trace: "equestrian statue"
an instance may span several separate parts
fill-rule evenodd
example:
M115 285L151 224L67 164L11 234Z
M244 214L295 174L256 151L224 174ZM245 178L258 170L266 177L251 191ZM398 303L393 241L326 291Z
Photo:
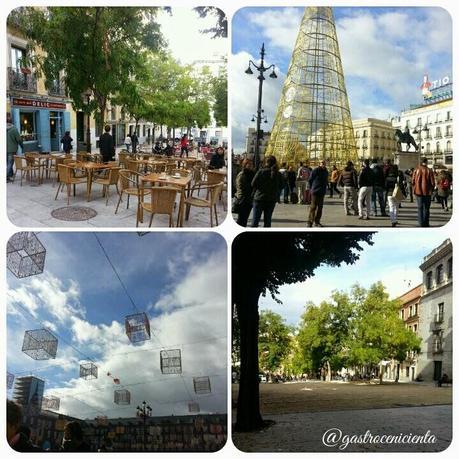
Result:
M397 147L398 151L403 152L401 143L406 143L407 145L406 151L407 153L410 149L411 145L413 145L415 149L415 151L418 151L419 147L412 136L408 127L406 127L404 132L403 132L399 129L395 129L395 136L397 143Z

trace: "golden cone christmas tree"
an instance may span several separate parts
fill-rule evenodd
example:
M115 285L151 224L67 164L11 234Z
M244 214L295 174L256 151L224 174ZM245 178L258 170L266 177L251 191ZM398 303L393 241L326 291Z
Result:
M311 166L324 159L331 164L344 165L348 160L357 161L357 153L343 72L332 7L306 7L283 88L266 154L275 156L281 162L297 163L301 161L308 161Z

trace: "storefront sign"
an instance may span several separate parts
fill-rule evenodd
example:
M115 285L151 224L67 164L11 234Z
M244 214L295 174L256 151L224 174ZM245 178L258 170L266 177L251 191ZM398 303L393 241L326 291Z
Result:
M26 107L42 109L58 109L65 110L66 108L66 103L51 102L40 100L29 99L17 98L13 98L12 103L13 106Z

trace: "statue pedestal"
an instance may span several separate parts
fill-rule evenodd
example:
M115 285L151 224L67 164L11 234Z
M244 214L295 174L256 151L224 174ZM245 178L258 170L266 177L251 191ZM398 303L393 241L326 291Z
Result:
M420 153L415 151L411 152L396 151L394 154L394 163L398 166L399 170L403 170L403 171L408 169L415 168L419 165L420 157Z

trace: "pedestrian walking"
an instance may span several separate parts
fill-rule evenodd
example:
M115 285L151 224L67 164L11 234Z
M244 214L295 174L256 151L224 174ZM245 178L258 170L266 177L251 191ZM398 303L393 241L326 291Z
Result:
M181 138L180 143L181 150L180 157L183 157L183 154L186 154L187 159L188 157L188 146L189 144L188 137L185 133Z
M443 210L447 212L449 211L448 202L448 198L450 194L450 188L451 184L450 182L449 175L446 171L442 170L440 173L436 183L437 187L437 195L440 201Z
M253 208L252 227L258 227L262 214L264 215L264 227L271 227L272 216L282 184L282 178L280 175L275 157L271 155L266 158L265 166L257 171L252 182L253 194Z
M10 113L7 113L6 117L7 117L6 135L7 139L7 182L11 182L14 175L13 164L14 166L14 155L16 155L18 151L18 147L23 147L23 142L22 137L19 132L17 128L12 124L12 118Z
M279 203L281 202L281 194L283 194L283 202L288 205L289 199L288 201L289 193L289 189L287 179L287 163L283 162L285 163L282 163L280 168L279 171L283 180L283 183L282 188L279 194L278 204Z
M372 204L373 215L377 217L377 208L379 203L379 207L381 216L387 216L385 208L385 202L384 198L385 184L384 172L382 166L378 164L377 159L373 158L370 167L374 175L374 182L371 200Z
M332 170L330 176L329 191L330 189L330 198L333 198L333 194L334 190L338 195L340 200L342 193L338 190L337 186L340 173L336 165L332 165Z
M413 191L412 182L412 177L414 170L414 168L410 168L412 169L408 169L404 172L405 180L407 188L407 197L409 197L411 203L415 202L414 201Z
M236 178L235 184L236 191L233 200L233 213L238 213L237 224L246 227L253 204L252 197L252 183L255 173L253 169L253 162L246 158L242 162L242 168Z
M70 135L70 131L66 131L64 135L61 140L62 148L63 150L66 154L70 154L72 149L72 144L73 140L71 136Z
M288 168L286 175L287 179L287 183L290 200L291 204L297 204L298 202L298 195L296 192L296 173L292 165L291 164Z
M300 162L299 167L297 173L297 190L299 199L297 204L310 204L310 192L308 182L311 172L311 171L307 164Z
M320 227L324 226L320 222L322 215L324 199L327 190L328 180L328 172L325 161L323 159L317 168L314 169L311 174L308 182L311 193L311 202L309 216L307 224L309 228L313 226Z
M352 161L348 161L339 178L338 183L344 190L344 207L345 215L351 215L351 209L356 217L358 215L357 196L358 178L357 173L355 169Z
M132 143L131 136L128 134L125 138L124 143L126 147L126 149L129 153L131 151L131 147Z
M100 136L99 141L99 146L100 152L103 158L103 162L107 163L109 161L113 160L115 156L115 146L113 137L110 133L111 129L110 125L106 125L104 129L105 133Z
M404 174L400 170L396 180L393 190L388 189L387 199L389 208L389 214L392 228L398 224L398 208L401 207L401 203L407 195L404 178Z
M387 198L392 192L395 186L395 184L398 180L399 173L398 166L392 163L390 159L387 159L384 169L385 185L385 204L387 204Z
M130 133L132 148L132 152L135 153L137 152L137 148L139 141L139 139L135 131L131 134Z
M359 188L358 199L358 205L359 219L370 219L370 213L371 197L373 189L374 181L374 176L373 172L370 168L370 163L369 159L365 159L362 167L358 176L358 184Z
M416 197L418 212L418 223L420 227L429 227L431 196L435 187L435 179L433 171L427 165L427 158L421 158L421 164L414 170L412 180L413 192Z

